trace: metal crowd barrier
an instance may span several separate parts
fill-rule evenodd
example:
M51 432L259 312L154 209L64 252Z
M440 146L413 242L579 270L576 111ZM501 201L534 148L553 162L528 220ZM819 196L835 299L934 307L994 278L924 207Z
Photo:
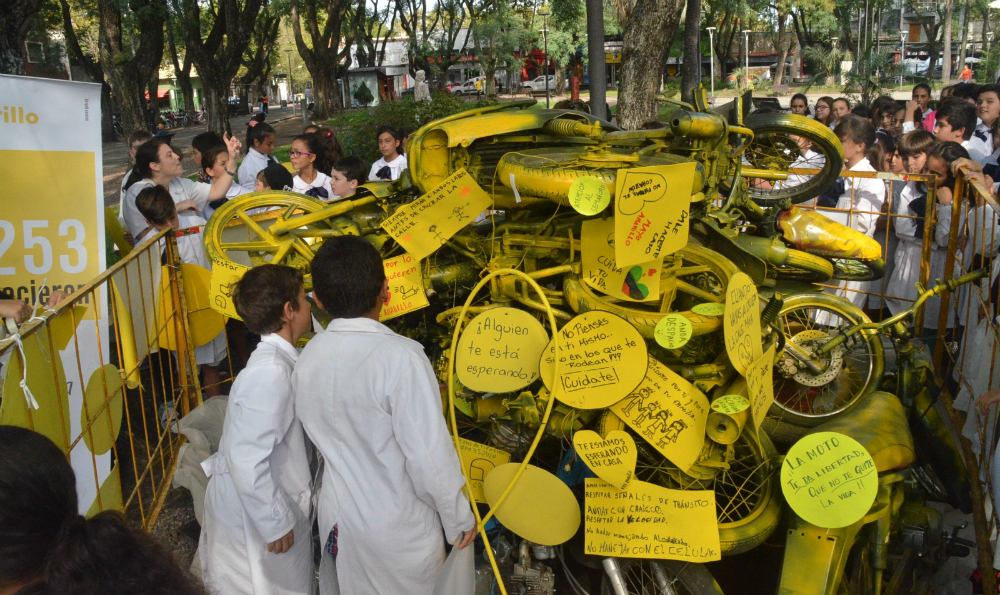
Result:
M121 510L131 522L151 530L164 505L184 438L178 431L178 420L202 402L202 389L195 360L190 318L200 310L190 310L174 231L162 231L56 305L19 326L20 346L13 336L0 340L0 358L8 358L6 376L23 374L21 348L26 352L28 385L40 405L35 410L17 390L0 395L4 401L4 423L26 427L45 434L64 449L75 470L83 507L90 501L84 494L95 496L87 515L106 510ZM87 384L74 390L71 384L43 381L44 376L63 379L68 368ZM97 317L105 319L108 336L102 337ZM95 318L94 324L79 325L81 317ZM230 357L229 362L229 383L234 376Z

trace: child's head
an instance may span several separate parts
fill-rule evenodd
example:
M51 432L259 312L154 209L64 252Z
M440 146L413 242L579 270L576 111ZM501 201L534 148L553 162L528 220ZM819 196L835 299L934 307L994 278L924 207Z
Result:
M956 86L954 85L950 85L942 88L940 95L940 99L943 100L947 98L952 96Z
M852 109L851 113L854 115L871 120L873 115L872 109L867 106L863 104L859 104Z
M137 147L135 158L135 164L125 187L127 189L133 184L144 179L152 179L156 176L161 178L164 183L183 174L183 170L180 158L173 150L167 140L161 137L154 137Z
M843 146L845 161L848 167L852 167L864 158L866 154L875 141L875 129L869 120L852 114L847 114L840 119L833 133L840 139Z
M225 146L225 143L221 136L214 132L206 132L196 135L192 140L193 155L192 158L197 166L202 167L202 154L211 147L216 145Z
M311 269L315 299L318 305L334 318L356 318L376 316L389 297L382 260L379 253L371 243L359 236L346 235L332 237L324 242L311 262Z
M264 264L248 270L233 289L232 296L234 307L246 326L254 333L262 335L287 331L295 341L311 329L311 312L303 287L303 275L301 271L284 265Z
M963 158L968 159L969 155L966 149L956 142L942 142L933 148L928 155L927 160L927 173L937 174L937 187L947 186L953 189L954 182L954 178L951 172L951 164L958 159Z
M399 131L391 126L384 125L377 128L377 139L379 151L384 158L388 159L393 159L400 154L402 136Z
M246 141L247 151L252 148L263 155L270 155L274 148L276 136L275 130L269 124L255 120L250 120L247 130Z
M1000 85L984 85L980 87L977 97L977 106L978 116L987 126L991 126L1000 116Z
M359 158L351 156L341 158L334 163L331 173L331 185L333 194L343 198L348 197L354 194L358 185L366 179L367 169L365 163Z
M891 97L885 96L880 96L872 103L873 123L876 127L892 133L893 125L893 118L897 110L897 104Z
M201 161L200 165L208 176L213 180L225 174L225 169L229 169L229 152L226 146L212 145L205 151L201 153Z
M406 154L409 140L414 131L411 127L403 127L399 129L401 136L401 142L400 149L399 153L402 155Z
M331 129L320 128L314 133L308 133L297 136L293 141L291 147L290 159L294 168L299 172L308 171L311 167L320 172L330 171L333 162L341 156L342 152L339 142Z
M128 152L129 158L129 162L135 162L136 152L141 145L152 138L152 134L145 130L135 130L130 136L128 140L129 146Z
M976 102L980 87L978 85L970 83L965 83L963 84L959 84L955 86L951 96L960 98L974 106Z
M168 228L179 229L179 222L174 201L166 188L159 185L154 185L143 189L138 194L136 200L136 207L150 225L158 231Z
M963 99L951 98L942 102L939 106L936 114L935 129L935 136L942 142L953 142L960 143L971 138L977 123L976 109L972 105Z
M896 152L896 147L891 135L883 131L877 131L875 137L875 143L867 150L866 157L876 171L885 172L891 171L893 158Z
M293 176L284 166L276 163L270 162L267 166L258 173L255 191L270 190L292 190L294 183Z
M307 134L314 133L319 130L320 127L316 125L312 124L307 126L303 128L303 134Z
M897 137L902 135L903 125L905 121L906 107L896 110L892 122L892 131Z
M912 100L916 102L921 110L926 110L929 104L931 97L931 88L929 84L925 83L919 83L914 86L912 93Z
M898 147L898 151L904 162L907 172L912 173L922 173L926 165L927 156L930 152L938 143L937 139L929 132L923 129L919 129L906 133L900 140Z
M814 109L815 113L815 119L825 124L829 124L833 119L832 109L833 97L825 96L820 98L816 101Z
M849 100L844 97L840 97L832 101L832 109L833 115L837 120L849 114L851 109Z
M806 116L810 115L807 96L801 93L795 93L790 100L790 110L792 114Z

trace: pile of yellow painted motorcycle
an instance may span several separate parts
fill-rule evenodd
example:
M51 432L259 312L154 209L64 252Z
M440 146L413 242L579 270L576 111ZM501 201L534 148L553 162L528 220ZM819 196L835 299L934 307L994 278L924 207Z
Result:
M880 593L911 586L921 566L913 563L913 540L940 541L940 528L920 512L913 443L899 399L881 391L885 361L881 339L860 310L812 283L878 279L884 271L880 247L872 239L794 204L816 197L833 184L843 168L842 148L830 130L813 120L785 114L748 114L743 100L709 111L702 92L695 105L679 104L666 120L638 131L624 131L581 112L536 109L530 99L466 112L427 124L411 137L407 174L396 182L364 184L353 197L330 203L288 192L257 192L226 203L207 224L206 248L211 259L250 266L274 261L307 270L312 255L325 238L343 234L364 236L382 252L390 285L385 324L425 344L442 380L444 405L480 519L484 570L476 592L553 593L721 593L704 563L747 551L767 541L786 548L778 593Z

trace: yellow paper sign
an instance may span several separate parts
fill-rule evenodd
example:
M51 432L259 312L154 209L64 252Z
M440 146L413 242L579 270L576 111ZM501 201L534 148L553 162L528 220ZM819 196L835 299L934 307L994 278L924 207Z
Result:
M493 204L492 199L464 169L460 169L435 188L415 201L399 208L381 224L382 228L400 244L411 255L419 260L434 252L458 231L471 223L481 213Z
M529 313L519 309L505 307L488 310L476 316L463 331L457 346L456 372L461 383L472 390L480 392L504 393L521 389L537 379L539 374L539 360L548 342L548 336L540 322Z
M222 314L231 318L242 320L236 311L232 298L232 293L236 284L249 269L251 268L225 259L213 259L209 295L210 304L213 309Z
M624 493L604 481L590 478L586 480L585 495L585 552L592 555L637 558L668 559L695 562L715 561L721 559L721 550L714 492L709 490L675 490L640 481L633 481Z
M878 492L878 478L875 463L865 448L855 440L845 435L833 432L820 432L805 436L790 448L781 467L781 484L785 498L795 513L811 524L826 528L838 528L850 525L858 521L870 510Z
M654 358L650 357L647 373L640 385L627 397L610 408L613 413L632 428L661 454L683 471L687 471L698 458L703 447L708 407L707 397L694 386Z
M109 451L119 435L123 413L123 404L124 392L122 388L123 383L118 368L107 363L104 367L95 369L88 381L84 393L84 400L80 415L80 422L85 443L92 453L99 456Z
M546 387L563 403L579 409L597 409L607 407L622 399L637 387L646 373L647 361L647 347L641 335L628 321L616 315L601 311L593 310L576 316L559 331L559 378L553 383L554 358L554 340L549 342L541 357L540 371Z
M589 286L610 296L627 301L639 301L654 300L659 297L659 290L662 259L654 260L622 269L615 264L615 242L614 219L592 219L583 222L581 236L581 257L584 280Z
M750 405L749 401L744 397L740 395L725 395L712 401L711 406L712 410L729 415L737 414L748 409Z
M706 302L706 303L697 304L691 309L695 313L704 316L722 316L725 311L725 304L723 303Z
M610 192L604 181L599 178L591 176L585 176L579 178L572 183L569 190L569 203L575 210L584 215L595 215L603 211L610 203Z
M385 321L428 306L429 304L424 288L419 259L407 254L383 261L383 265L388 285L389 295L389 300L384 304L379 316L380 321Z
M615 221L615 228L618 241L616 245L616 260L621 267L634 265L671 254L687 244L689 232L689 206L696 165L692 162L680 164L619 170L617 175Z
M486 477L496 467L509 462L510 458L510 453L476 442L459 437L459 453L462 463L463 472L469 480L474 498L478 502L486 502L486 497L482 487Z
M211 283L211 271L195 264L181 263L180 268L183 281L183 290L188 312L188 342L197 347L207 344L225 329L225 317L212 309L209 294ZM159 346L172 350L177 350L176 324L172 316L182 311L179 304L175 304L171 290L169 271L165 265L161 270L161 283L158 308L157 328L163 329L158 337Z
M558 545L567 541L576 533L581 521L580 507L573 493L567 485L553 474L532 465L527 466L504 501L495 511L495 517L507 528L524 539L543 545ZM485 478L484 487L487 502L493 507L515 476L520 463L508 463L497 467Z
M730 279L727 290L724 320L724 333L727 352L734 367L741 375L745 375L746 369L759 359L762 354L758 296L756 287L747 275L741 272L736 274Z
M773 345L767 352L759 358L747 369L745 378L751 405L751 411L756 427L759 427L774 399L773 390L773 365L775 348Z
M604 438L592 430L581 430L574 434L573 439L575 450L582 460L598 477L619 489L626 489L633 478L637 459L637 452L635 443L631 435L621 430L613 430Z
M668 314L658 321L654 329L654 337L657 343L661 346L668 349L677 349L685 345L690 339L692 335L692 324L687 318L679 314Z

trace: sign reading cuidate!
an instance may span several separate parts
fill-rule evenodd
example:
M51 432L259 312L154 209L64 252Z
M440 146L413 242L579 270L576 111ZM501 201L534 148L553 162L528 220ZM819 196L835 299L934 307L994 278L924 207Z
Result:
M469 480L474 498L478 502L485 502L486 498L483 487L486 476L496 467L508 463L510 459L510 453L487 445L462 438L459 438L459 453L464 473Z
M870 510L878 492L878 478L875 464L871 456L863 446L851 437L834 432L821 432L805 436L790 448L781 466L781 485L785 498L795 513L810 524L826 528L841 528L857 522Z
M476 316L463 331L457 346L456 370L459 382L474 391L497 393L511 392L523 388L539 377L539 359L548 341L548 335L538 320L524 310L503 307L488 310Z
M209 297L211 308L228 317L242 320L236 311L232 298L232 293L236 284L250 268L240 264L224 259L213 259L209 291Z
M415 201L399 208L381 224L382 228L400 244L413 257L421 259L434 252L458 231L471 223L481 213L493 204L492 199L464 169L460 169L432 190Z
M407 254L382 261L388 285L389 299L384 305L379 316L380 321L388 320L425 307L429 304L424 288L419 259Z
M619 316L594 309L576 316L562 328L557 336L559 341L559 355L558 378L553 378L555 359L554 338L546 347L541 358L540 369L545 386L563 403L579 409L597 409L607 407L622 399L636 388L646 374L647 362L647 348L643 338L632 324Z
M621 268L664 257L675 252L687 244L689 232L689 205L696 167L695 162L679 164L618 170L615 205L616 260Z
M687 471L698 458L704 445L705 429L709 406L704 394L672 370L650 356L647 372L639 386L625 398L610 407L611 411L634 430L660 453L683 471Z
M632 481L624 492L601 480L591 478L586 480L585 493L585 553L600 556L682 560L692 562L707 562L721 559L721 551L714 490L675 490L636 480Z
M583 222L581 236L581 257L584 281L591 287L614 298L630 301L656 300L659 296L659 292L662 258L624 268L618 267L615 261L615 242L614 219L591 219Z
M757 288L746 273L739 272L732 276L727 287L724 321L724 334L727 353L734 367L741 375L745 375L747 369L762 356L760 318Z
M637 452L635 443L631 435L621 430L612 430L603 438L597 433L591 430L576 431L573 437L573 441L576 452L587 466L600 478L619 489L625 489L633 478L637 459Z

